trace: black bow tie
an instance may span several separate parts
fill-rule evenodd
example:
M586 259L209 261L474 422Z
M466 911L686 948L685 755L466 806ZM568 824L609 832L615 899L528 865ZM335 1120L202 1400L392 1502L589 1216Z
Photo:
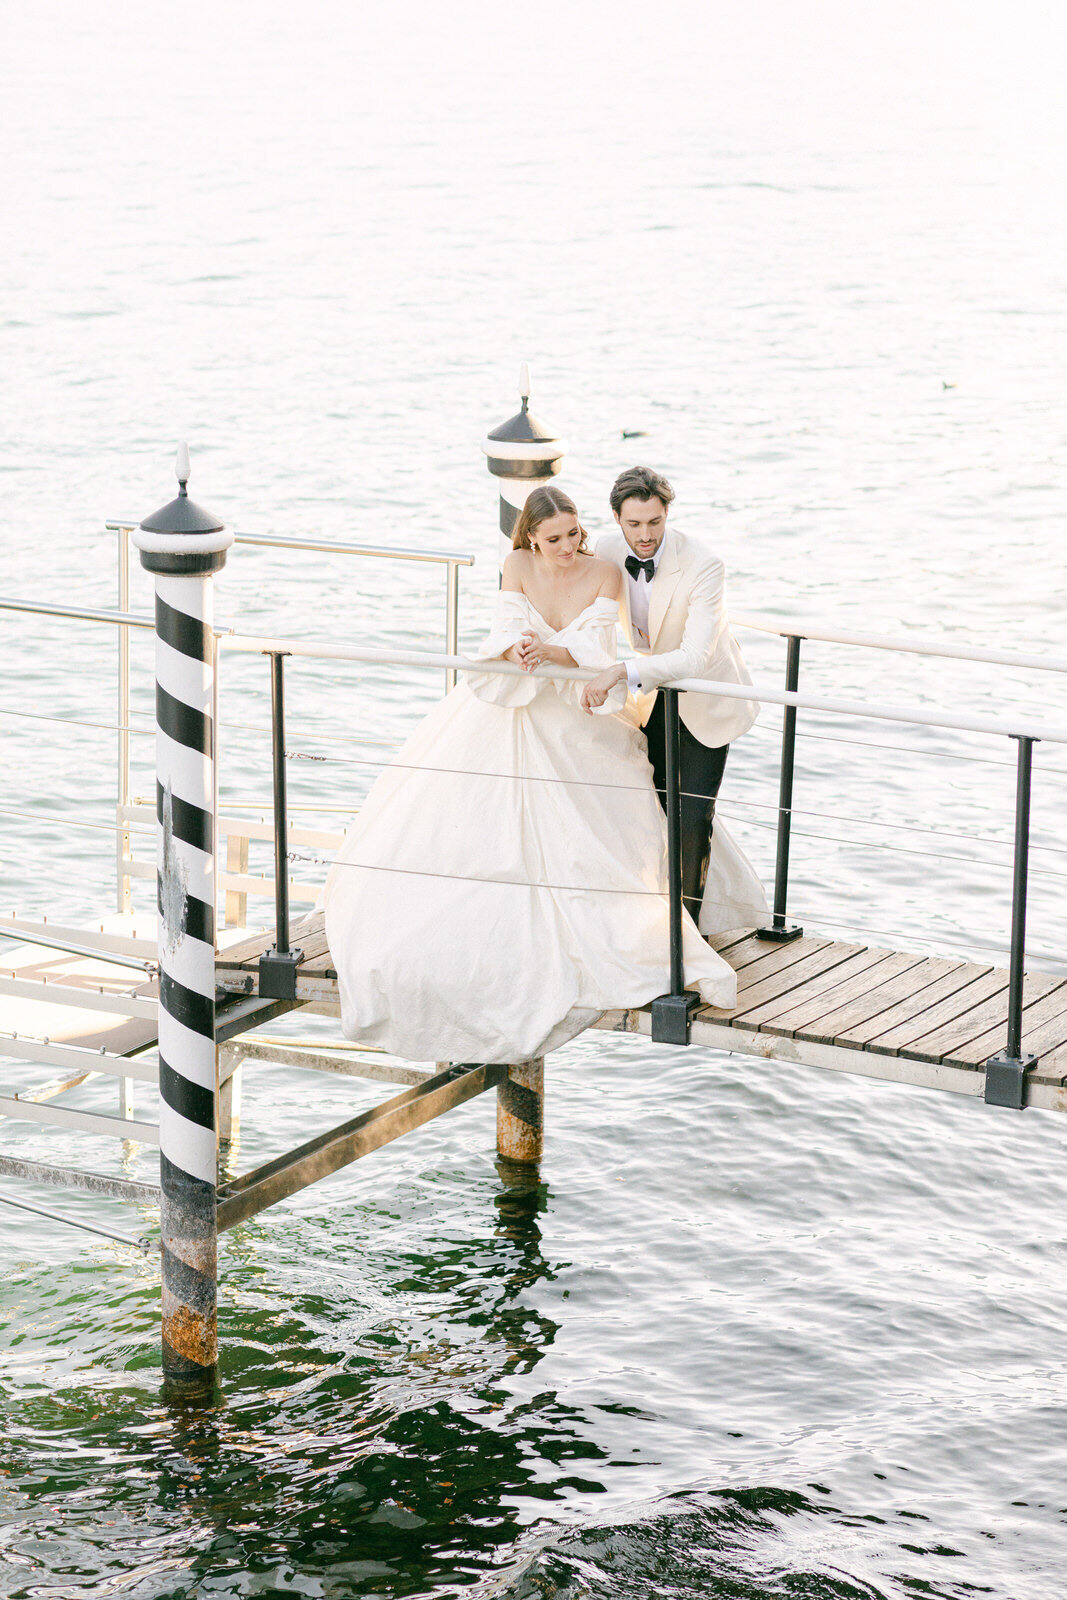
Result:
M636 582L639 572L643 571L647 582L651 583L655 573L655 565L653 559L642 560L633 555L628 555L625 559L625 569Z

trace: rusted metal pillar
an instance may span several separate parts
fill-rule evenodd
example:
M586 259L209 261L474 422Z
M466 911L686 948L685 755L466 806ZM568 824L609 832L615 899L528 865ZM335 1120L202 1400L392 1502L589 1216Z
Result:
M509 1065L507 1078L500 1084L497 1093L497 1151L501 1158L522 1163L538 1163L542 1157L544 1140L544 1059L538 1058L530 1061Z
M156 591L156 661L159 953L160 973L159 1044L162 1313L162 1361L165 1390L174 1398L195 1399L213 1391L217 1373L217 1202L215 968L216 851L213 574L223 566L232 537L220 521L187 498L188 449L178 451L179 497L144 521L134 536L144 567L154 575Z

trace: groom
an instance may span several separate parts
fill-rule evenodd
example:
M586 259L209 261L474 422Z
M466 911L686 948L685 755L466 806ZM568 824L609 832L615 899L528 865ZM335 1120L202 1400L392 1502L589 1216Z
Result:
M619 612L637 659L608 668L584 686L581 703L586 711L602 704L610 690L625 678L635 698L662 804L665 790L665 720L660 685L685 677L743 684L752 682L729 628L725 606L723 562L668 523L668 508L676 496L666 478L646 467L632 467L617 477L609 499L620 533L607 535L597 543L595 555L615 563L624 573ZM682 882L684 905L697 922L707 874L714 810L731 740L747 731L757 718L757 702L685 692L679 694Z

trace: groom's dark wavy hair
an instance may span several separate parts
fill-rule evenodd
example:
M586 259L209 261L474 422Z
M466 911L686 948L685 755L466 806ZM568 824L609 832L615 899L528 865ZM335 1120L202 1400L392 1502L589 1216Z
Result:
M572 514L577 518L577 508L570 496L556 486L542 485L531 491L519 516L513 531L512 542L513 549L531 549L531 536L544 521L562 513ZM578 520L580 535L578 552L588 554L586 531Z
M610 503L613 513L618 514L624 501L631 497L646 501L654 497L659 498L665 507L669 507L675 496L675 492L666 478L648 467L635 466L620 474L613 485L610 495Z

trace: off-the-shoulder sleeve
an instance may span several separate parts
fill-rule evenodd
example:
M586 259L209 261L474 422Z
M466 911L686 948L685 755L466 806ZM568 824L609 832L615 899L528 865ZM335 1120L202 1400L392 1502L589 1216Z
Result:
M533 627L526 597L521 593L513 591L501 591L498 596L493 624L488 635L471 655L476 660L491 660L499 658L521 638L522 634Z
M578 667L600 670L614 664L617 658L616 639L617 607L612 617L590 616L580 627L573 626L559 635L556 641L567 649Z
M493 626L482 644L469 654L474 660L497 661L528 631L539 631L531 615L525 595L514 591L500 591ZM528 704L544 685L528 674L510 675L466 671L464 675L469 688L479 699L500 705L519 706Z
M617 658L617 636L618 602L602 596L578 619L559 635L555 642L564 646L579 667L599 671L613 665ZM627 691L625 680L611 691L604 703L593 714L615 714L622 711L626 703ZM559 684L560 691L579 701L583 685L579 683Z

